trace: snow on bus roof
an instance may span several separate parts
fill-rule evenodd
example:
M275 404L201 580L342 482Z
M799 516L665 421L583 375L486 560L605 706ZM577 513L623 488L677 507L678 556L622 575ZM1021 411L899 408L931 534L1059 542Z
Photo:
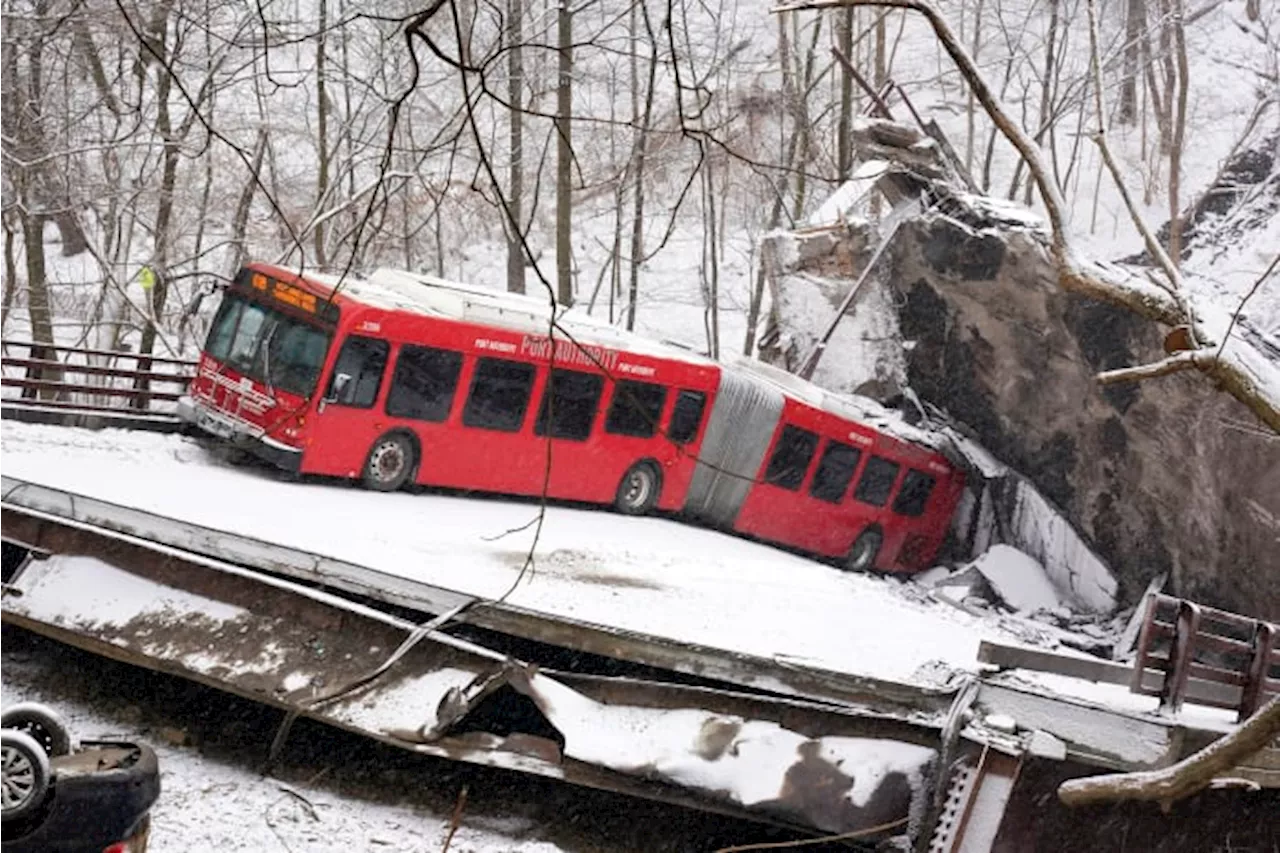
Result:
M495 326L531 334L547 335L552 308L545 298L507 292L407 271L379 268L365 278L348 277L343 280L341 292L352 299L372 306ZM705 366L716 365L715 361L695 351L675 344L655 341L589 316L560 312L556 323L579 343L621 350L637 355L669 359ZM339 279L308 273L308 277L326 286L334 287Z
M886 407L873 399L856 395L840 394L827 390L771 364L744 357L739 357L730 363L732 367L774 385L795 399L826 412L865 424L904 441L941 451L946 443L945 437L937 432L909 424L900 412Z
M389 310L401 310L502 327L531 334L546 335L551 314L546 298L512 293L408 271L380 268L364 278L306 272L307 278L330 289L338 287L343 294L359 302ZM770 364L741 356L726 364L674 343L657 341L616 327L605 321L576 313L558 316L558 323L580 343L624 350L634 354L677 360L697 365L726 367L748 374L815 408L871 426L896 438L939 451L946 440L937 433L908 424L901 414L869 398L834 393Z

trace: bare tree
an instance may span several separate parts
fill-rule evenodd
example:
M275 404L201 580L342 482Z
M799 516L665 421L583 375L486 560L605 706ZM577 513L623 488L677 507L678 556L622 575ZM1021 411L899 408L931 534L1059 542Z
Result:
M507 233L507 290L516 293L525 293L525 256L522 235L518 229L523 218L523 162L524 158L523 143L523 0L508 0L506 36L509 114L509 182L507 194L509 213L503 220Z
M1051 254L1058 272L1059 285L1066 290L1127 309L1148 320L1172 326L1188 326L1197 345L1156 364L1106 372L1098 378L1105 382L1125 381L1185 370L1199 370L1244 404L1275 431L1280 432L1280 389L1258 378L1257 370L1266 368L1254 348L1236 341L1234 347L1214 338L1188 304L1180 274L1137 216L1134 220L1166 278L1158 285L1134 276L1125 277L1082 261L1071 245L1066 227L1066 204L1039 147L998 101L981 72L945 19L929 0L811 0L780 8L781 12L854 5L910 9L924 16L939 41L977 95L988 115L1025 161L1040 193L1050 224ZM1095 23L1091 16L1091 38L1096 98L1102 98ZM1105 131L1100 126L1095 136L1102 143ZM1099 120L1107 113L1099 106ZM1093 16L1092 0L1087 5ZM1106 145L1099 145L1105 156Z
M570 0L558 0L557 15L557 32L558 72L556 126L557 144L556 223L557 301L566 308L573 304L572 259L572 214L573 210L572 191L573 153L572 134L573 88L573 13L569 6Z

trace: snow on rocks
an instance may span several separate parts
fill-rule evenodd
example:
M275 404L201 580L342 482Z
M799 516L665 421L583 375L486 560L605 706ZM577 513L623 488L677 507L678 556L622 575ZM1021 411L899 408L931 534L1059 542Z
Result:
M970 565L990 583L996 595L1016 611L1029 613L1039 610L1055 610L1061 605L1058 594L1039 562L1013 547L1001 543L993 546Z

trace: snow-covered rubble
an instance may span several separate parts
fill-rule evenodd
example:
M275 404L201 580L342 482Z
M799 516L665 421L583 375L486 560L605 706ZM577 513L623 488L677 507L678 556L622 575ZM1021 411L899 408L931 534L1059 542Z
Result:
M1058 593L1048 579L1042 566L1034 559L1013 547L997 543L972 563L973 568L987 579L998 597L1016 611L1029 613L1041 610L1056 610L1062 606Z

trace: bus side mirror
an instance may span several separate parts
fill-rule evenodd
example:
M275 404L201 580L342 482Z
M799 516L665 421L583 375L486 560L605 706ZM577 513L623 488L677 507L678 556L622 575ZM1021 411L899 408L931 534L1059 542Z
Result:
M346 373L336 373L333 378L328 395L324 399L328 402L337 402L343 399L343 393L349 384L351 379L351 375Z

